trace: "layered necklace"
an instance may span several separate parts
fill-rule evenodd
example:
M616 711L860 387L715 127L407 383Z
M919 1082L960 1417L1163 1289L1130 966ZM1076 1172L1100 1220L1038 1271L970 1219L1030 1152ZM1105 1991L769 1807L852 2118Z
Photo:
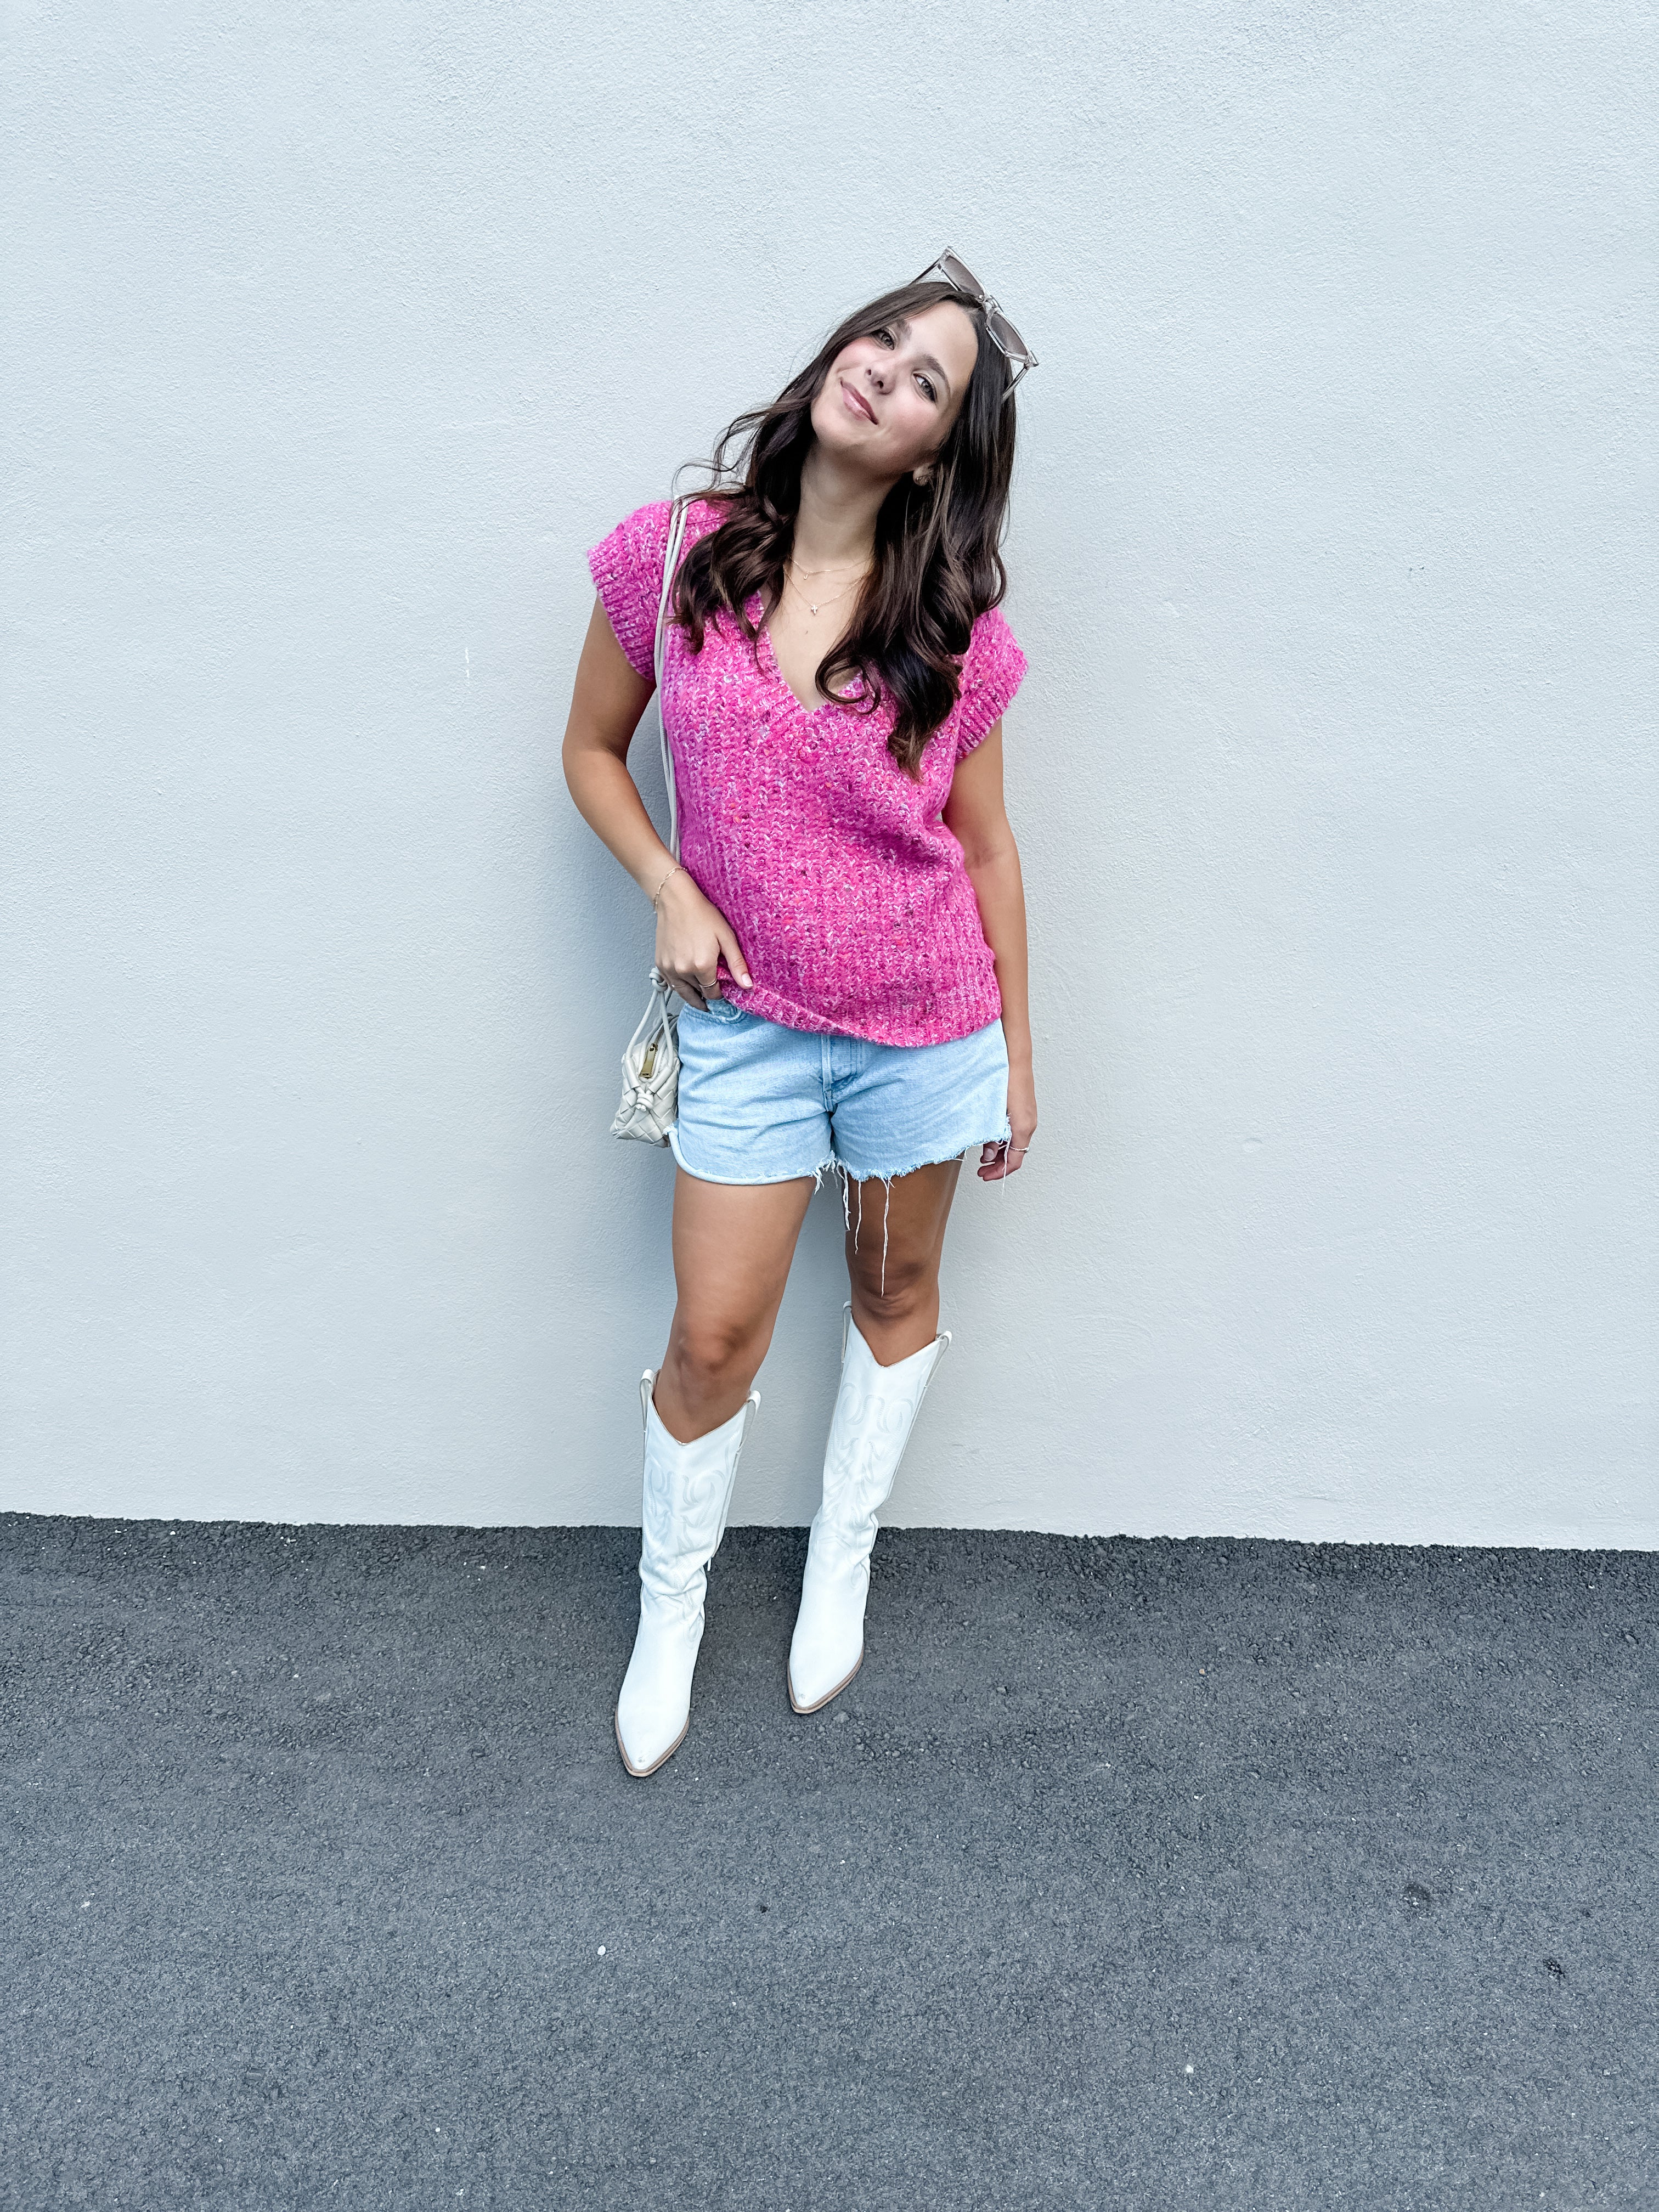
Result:
M815 617L822 607L832 605L847 596L863 581L868 572L868 563L861 567L852 580L839 592L822 595L814 602L796 580L796 573L793 562L786 562L785 581L793 587L798 597L807 605L810 615ZM802 570L799 574L810 577L836 574L841 571L833 567L816 571Z

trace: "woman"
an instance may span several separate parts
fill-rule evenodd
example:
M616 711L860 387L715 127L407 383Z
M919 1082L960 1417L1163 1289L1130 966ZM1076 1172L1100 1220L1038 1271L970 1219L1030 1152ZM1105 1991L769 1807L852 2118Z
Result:
M682 836L678 864L654 830L625 766L629 740L653 688L653 647L671 517L666 501L633 513L589 556L599 595L580 659L562 761L575 805L656 908L656 964L683 1000L672 1240L678 1304L663 1366L646 1375L641 1621L615 1716L618 1747L631 1775L655 1771L685 1736L708 1564L723 1533L738 1455L807 1203L826 1167L842 1177L851 1298L842 1370L787 1671L793 1710L812 1712L845 1687L860 1664L871 1549L918 1407L950 1334L939 1332L940 1252L963 1157L976 1144L984 1182L1018 1170L1036 1125L1027 1000L1025 918L1018 856L1002 805L1001 716L1026 665L998 605L1006 580L999 551L1016 438L1012 388L1034 358L963 265L951 255L847 319L771 406L733 422L717 448L711 491L689 508L666 633L662 708L673 756Z

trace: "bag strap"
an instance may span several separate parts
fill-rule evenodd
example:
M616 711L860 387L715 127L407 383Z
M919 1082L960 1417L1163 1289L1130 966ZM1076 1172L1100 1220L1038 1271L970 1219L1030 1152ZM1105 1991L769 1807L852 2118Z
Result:
M665 556L663 582L653 644L653 666L656 684L661 757L669 810L669 848L676 861L680 858L677 793L672 760L662 703L662 690L668 613L685 525L688 501L680 499L672 501L669 532Z

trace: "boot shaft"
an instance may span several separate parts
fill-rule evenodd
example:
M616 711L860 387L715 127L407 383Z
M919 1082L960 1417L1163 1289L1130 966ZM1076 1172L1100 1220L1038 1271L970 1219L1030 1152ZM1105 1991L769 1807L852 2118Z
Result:
M851 1548L868 1550L875 1537L877 1512L888 1498L927 1389L951 1337L946 1330L915 1354L889 1367L879 1365L852 1318L849 1306L844 1328L842 1370L825 1455L823 1500L813 1522L813 1535L833 1536Z
M761 1400L754 1390L732 1419L703 1437L682 1443L665 1428L651 1399L655 1373L647 1370L641 1385L645 1436L642 1501L641 1577L653 1594L665 1601L695 1596L700 1602L705 1571L723 1537L738 1463L750 1420Z

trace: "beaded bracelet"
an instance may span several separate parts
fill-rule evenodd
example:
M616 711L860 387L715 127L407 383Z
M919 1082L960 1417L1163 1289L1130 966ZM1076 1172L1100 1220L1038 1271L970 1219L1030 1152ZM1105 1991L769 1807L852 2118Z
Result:
M654 908L666 884L677 872L681 872L681 864L677 860L665 876L652 896L651 902Z

